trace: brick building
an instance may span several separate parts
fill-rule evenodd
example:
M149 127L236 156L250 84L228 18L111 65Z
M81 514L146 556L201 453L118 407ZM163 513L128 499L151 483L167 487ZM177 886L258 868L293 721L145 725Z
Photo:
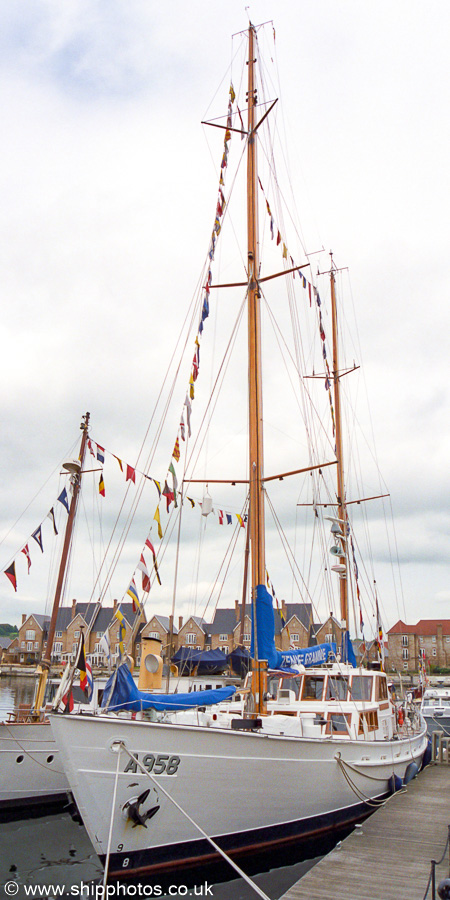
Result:
M415 625L409 625L400 620L388 631L388 639L390 668L402 671L417 672L419 657L423 654L428 665L443 667L450 667L450 620L442 619L421 620Z

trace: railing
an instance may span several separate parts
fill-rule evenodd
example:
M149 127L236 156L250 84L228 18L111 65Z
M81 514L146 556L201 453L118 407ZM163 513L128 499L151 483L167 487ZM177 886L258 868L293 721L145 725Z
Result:
M436 867L442 864L450 845L450 824L448 828L447 840L441 859L437 861L432 859L430 862L430 873L426 890L423 899L426 900L431 886L431 900L436 900ZM441 880L437 888L437 896L443 900L447 900L450 896L450 877ZM450 876L450 858L449 860L449 875Z

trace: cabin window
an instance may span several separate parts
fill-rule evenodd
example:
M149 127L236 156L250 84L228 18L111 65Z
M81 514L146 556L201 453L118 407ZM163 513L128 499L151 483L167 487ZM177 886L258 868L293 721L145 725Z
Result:
M364 734L364 720L368 731L374 731L378 729L378 714L376 710L361 713L359 720L359 734Z
M309 675L305 675L301 700L322 700L324 683L324 676Z
M326 734L348 734L348 727L350 724L351 718L351 714L342 714L332 713L328 715L326 723Z
M355 701L369 701L371 698L373 677L358 676L354 675L352 679L351 686L351 698Z
M407 647L408 645L408 635L403 635L402 638L402 645L403 647Z
M35 631L33 630L27 630L26 633L26 640L29 641L34 641L35 639Z
M347 680L341 677L336 677L334 678L330 676L327 683L326 700L334 699L343 700L347 700L348 688L348 684Z
M403 648L402 651L402 657L404 660L408 660L409 658L409 651L407 648Z
M388 694L387 681L385 678L379 677L376 680L376 698L378 701L387 700L388 698Z
M283 689L287 689L294 692L296 701L299 697L299 693L300 683L298 678L283 678L279 685Z

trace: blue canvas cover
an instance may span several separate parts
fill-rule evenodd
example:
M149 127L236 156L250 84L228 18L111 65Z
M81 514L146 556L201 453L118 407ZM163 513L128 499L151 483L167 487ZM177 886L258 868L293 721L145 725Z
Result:
M268 667L272 669L288 668L293 665L314 666L327 662L331 657L336 655L336 643L326 643L298 650L280 651L275 648L275 633L274 614L272 598L265 585L259 585L256 589L256 640L259 659L267 659ZM252 629L251 654L254 659L255 653L255 643L254 622L252 617Z
M238 646L228 655L227 660L232 669L239 677L244 678L251 667L251 657L249 652L246 647L242 647Z
M357 667L357 662L349 634L348 630L342 634L341 647L341 658L343 662L347 663L355 668Z
M122 664L113 674L106 684L101 703L102 708L108 707L108 711L120 711L124 710L137 712L147 709L179 711L218 703L228 699L235 693L236 688L231 686L213 690L195 691L188 693L160 694L154 694L150 692L140 691L134 681L127 664Z
M224 671L228 663L227 656L220 649L204 651L199 651L186 647L181 647L170 661L178 666L180 674L188 674L195 669L197 675L219 674Z

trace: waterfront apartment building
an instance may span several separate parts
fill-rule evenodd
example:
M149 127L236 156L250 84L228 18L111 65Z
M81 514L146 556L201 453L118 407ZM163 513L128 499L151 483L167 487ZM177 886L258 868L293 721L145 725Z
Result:
M420 657L424 658L427 666L450 667L450 619L423 619L414 625L409 625L400 620L388 631L388 637L390 669L403 672L417 672Z

